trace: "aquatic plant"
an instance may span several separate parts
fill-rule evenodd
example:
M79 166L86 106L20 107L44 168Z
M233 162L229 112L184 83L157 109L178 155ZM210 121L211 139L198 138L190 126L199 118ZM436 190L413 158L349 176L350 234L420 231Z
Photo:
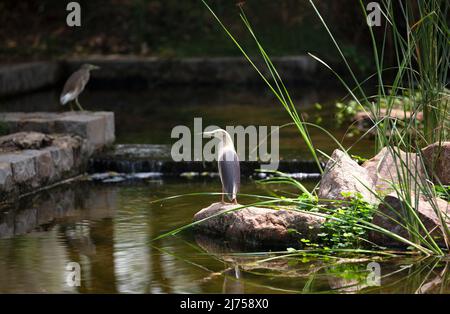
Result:
M435 185L434 188L437 196L449 202L450 202L450 186L448 185Z
M363 200L361 195L352 195L352 193L347 193L346 197L347 197L349 201L337 203L337 207L332 206L327 209L327 213L331 216L322 226L322 233L319 234L323 243L333 248L361 248L367 246L367 229L360 225L360 221L371 222L376 208L375 206L368 203Z

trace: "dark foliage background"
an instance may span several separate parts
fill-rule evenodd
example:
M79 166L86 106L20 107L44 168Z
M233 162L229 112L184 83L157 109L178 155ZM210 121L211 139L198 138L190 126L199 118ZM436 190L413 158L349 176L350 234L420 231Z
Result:
M126 54L153 55L165 57L239 55L238 51L223 34L214 20L199 0L79 0L82 10L82 27L69 28L66 24L66 4L71 1L53 0L32 0L28 1L2 0L0 4L0 57L3 62L18 60L44 59L93 54ZM311 52L318 54L325 58L332 59L337 54L308 0L247 0L244 5L246 12L263 43L272 55L295 55ZM370 53L366 26L358 0L341 0L337 1L316 1L325 18L341 42L344 51L354 63L363 68L368 66L365 55ZM235 0L209 0L208 2L242 42L252 49L253 45L239 18Z

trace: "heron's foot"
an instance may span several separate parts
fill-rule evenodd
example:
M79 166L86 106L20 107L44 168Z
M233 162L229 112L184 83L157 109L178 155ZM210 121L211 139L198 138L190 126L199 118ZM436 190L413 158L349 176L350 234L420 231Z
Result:
M232 200L232 204L237 205L238 205L237 199L233 199L235 200Z
M78 100L79 99L75 99L75 102L77 106L80 111L84 111L83 107L81 105Z

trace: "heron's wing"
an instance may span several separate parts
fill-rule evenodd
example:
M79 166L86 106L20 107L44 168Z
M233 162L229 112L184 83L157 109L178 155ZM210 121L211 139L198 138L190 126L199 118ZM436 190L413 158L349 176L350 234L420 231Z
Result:
M227 197L231 200L235 199L240 187L240 168L239 161L238 157L236 153L233 149L225 149L219 157L218 165L219 169L219 172L223 187L224 191L227 195Z
M74 99L82 92L89 79L89 71L79 70L75 72L68 78L68 79L65 84L63 90L61 94L61 98L68 94L72 94Z

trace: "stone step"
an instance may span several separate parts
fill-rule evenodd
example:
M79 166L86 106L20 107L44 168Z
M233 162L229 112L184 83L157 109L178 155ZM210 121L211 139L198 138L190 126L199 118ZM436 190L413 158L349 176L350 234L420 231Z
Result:
M87 112L89 111L77 112L73 112L52 113L46 112L35 112L31 113L15 112L0 113L0 121L6 124L8 133L13 133L27 131L41 132L46 134L57 133L76 135L86 139L92 146L95 151L113 143L115 139L114 112Z
M15 149L10 145L6 147L6 143L16 134L12 134L5 137L0 137L0 201L8 200L43 187L77 175L84 172L90 153L89 147L86 141L80 137L73 137L69 135L48 135L49 141L34 149ZM26 132L17 133L17 138L24 138L20 136Z

